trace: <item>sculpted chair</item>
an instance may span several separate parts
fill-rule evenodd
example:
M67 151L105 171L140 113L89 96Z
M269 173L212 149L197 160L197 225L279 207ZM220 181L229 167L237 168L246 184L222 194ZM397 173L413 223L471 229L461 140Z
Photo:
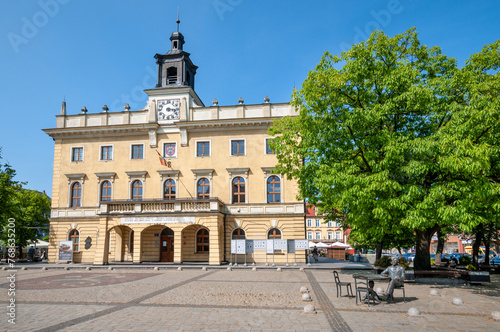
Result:
M337 271L333 271L334 278L336 286L337 293L337 297L339 297L339 290L340 292L340 296L342 296L342 286L345 286L347 291L347 295L350 297L355 295L353 295L352 287L350 282L341 282L339 278L338 273ZM350 289L350 294L349 292Z

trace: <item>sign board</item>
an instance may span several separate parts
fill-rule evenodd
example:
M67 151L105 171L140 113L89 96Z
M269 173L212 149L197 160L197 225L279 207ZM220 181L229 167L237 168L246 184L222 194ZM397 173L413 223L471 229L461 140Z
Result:
M71 241L60 241L59 244L59 261L72 261L73 259L73 242Z
M270 239L266 240L266 250L267 254L273 254L274 252L274 241L273 239Z
M287 248L287 240L277 239L275 239L274 242L274 249L277 250L286 250Z
M253 246L254 250L263 250L267 248L267 244L266 240L253 240Z
M249 254L253 253L254 251L254 241L252 240L246 240L246 253Z
M295 240L287 240L287 253L295 253Z
M236 240L236 253L239 254L245 254L246 252L246 240L244 239L240 239Z
M185 224L183 223L191 224L195 224L195 216L186 216L172 217L166 216L168 217L121 217L121 224Z
M308 244L308 240L295 240L295 250L305 250L309 249Z
M231 254L235 254L237 253L236 250L236 241L238 240L231 240Z

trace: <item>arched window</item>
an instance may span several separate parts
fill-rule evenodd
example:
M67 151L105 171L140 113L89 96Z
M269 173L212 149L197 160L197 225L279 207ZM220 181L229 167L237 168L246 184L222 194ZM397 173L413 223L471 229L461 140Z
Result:
M245 231L244 230L240 228L236 228L232 233L232 239L245 239L246 237Z
M79 233L77 229L74 229L70 231L68 240L72 241L73 245L73 252L79 252Z
M278 176L270 176L267 181L267 202L270 203L278 203L281 201L280 196L280 180Z
M167 84L176 84L177 82L177 68L175 67L171 67L167 69Z
M134 180L132 184L132 199L135 200L142 200L143 192L143 188L142 181L138 180Z
M199 180L197 186L197 198L204 199L206 199L210 197L210 184L208 179L204 178L203 178Z
M175 181L172 179L167 179L164 184L164 199L167 200L175 200L176 194L176 188Z
M276 239L281 239L281 231L277 228L273 228L268 231L268 239L273 239L278 240ZM274 250L275 253L281 253L281 250Z
M209 231L203 228L198 231L196 238L197 240L197 252L209 252Z
M105 180L101 185L101 201L107 201L111 200L111 185L110 181Z
M78 182L76 182L72 185L71 190L71 207L80 207L81 205L81 195L82 187L80 183Z
M241 177L235 177L232 182L232 203L245 203L245 182L243 178Z

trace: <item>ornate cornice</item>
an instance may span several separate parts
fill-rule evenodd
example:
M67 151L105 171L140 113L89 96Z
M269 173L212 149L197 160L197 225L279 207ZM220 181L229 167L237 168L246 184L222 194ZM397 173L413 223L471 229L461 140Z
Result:
M132 134L140 134L149 135L149 131L159 129L159 125L155 123L149 124L116 125L101 126L83 127L56 128L52 129L43 129L44 132L53 138L81 138L94 135L107 136L124 136Z

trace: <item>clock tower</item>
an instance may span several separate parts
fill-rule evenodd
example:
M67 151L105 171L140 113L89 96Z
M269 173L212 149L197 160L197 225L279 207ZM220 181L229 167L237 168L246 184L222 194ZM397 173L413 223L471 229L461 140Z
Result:
M165 54L156 54L155 57L158 68L158 74L156 88L169 88L184 87L188 86L194 89L194 82L196 71L198 67L194 65L189 57L190 53L183 51L184 37L178 30L179 22L181 21L177 20L177 31L173 32L170 38L171 44L171 49Z
M195 74L198 67L194 65L190 58L190 53L184 51L183 46L185 42L184 37L179 31L179 17L176 22L177 24L177 30L170 35L171 49L165 54L156 54L155 57L157 65L157 83L154 88L145 90L150 98L149 103L150 112L149 121L167 125L177 121L184 121L189 120L189 113L188 111L190 107L204 107L203 103L194 91Z

